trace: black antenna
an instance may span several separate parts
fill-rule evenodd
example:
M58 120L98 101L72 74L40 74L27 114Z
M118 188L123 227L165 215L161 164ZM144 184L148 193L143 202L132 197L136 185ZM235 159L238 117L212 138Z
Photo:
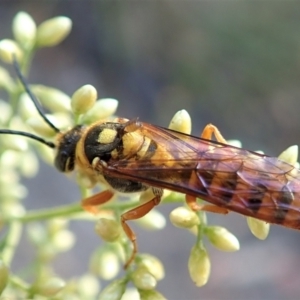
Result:
M55 144L53 142L47 141L42 138L35 135L27 132L11 130L7 129L1 129L0 132L0 134L4 134L17 135L24 136L38 141L46 145L51 148L56 148Z
M14 55L13 61L13 65L18 76L18 77L22 84L25 90L33 102L37 110L40 115L49 126L57 133L61 132L60 131L55 125L50 122L50 121L45 115L40 107L37 99L33 93L31 91L22 73L21 72L20 67L17 61L15 56Z
M13 55L13 64L19 79L21 82L25 90L33 102L38 112L45 121L56 133L60 133L60 130L53 125L46 117L44 113L42 111L39 105L38 101L34 95L30 90L28 84L27 84L25 79L21 72L20 67L16 59L15 55ZM24 136L30 138L46 145L51 148L56 148L56 146L53 142L47 141L44 139L40 137L30 133L26 132L7 129L0 129L0 134L6 134Z

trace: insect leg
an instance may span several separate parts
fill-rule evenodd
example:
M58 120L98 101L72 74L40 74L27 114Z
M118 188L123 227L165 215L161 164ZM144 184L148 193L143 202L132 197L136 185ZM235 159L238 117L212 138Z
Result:
M209 204L205 204L201 205L196 202L196 197L190 195L186 195L186 202L191 209L195 211L203 210L204 211L223 214L227 214L228 210L225 208L214 205ZM210 140L212 139L212 135L214 135L217 141L222 143L227 144L227 142L220 132L218 128L211 124L207 124L209 125L206 125L201 135L201 139L202 138Z
M228 210L226 208L214 205L207 204L203 204L203 205L197 203L196 197L190 195L186 195L186 202L190 208L191 210L196 211L202 210L203 211L216 213L223 214L227 214L228 212Z
M114 193L113 192L109 190L105 190L105 191L99 193L91 196L82 200L81 204L84 210L94 214L98 213L96 206L103 204L111 200L114 195Z
M136 236L134 232L129 226L126 222L130 220L135 220L140 218L147 214L150 211L156 206L160 203L162 195L163 195L163 190L161 189L153 188L153 192L155 196L153 199L143 204L128 211L121 215L121 224L124 231L131 242L132 242L133 248L132 254L125 264L124 268L126 269L134 259L137 252L137 249Z
M213 133L217 141L222 143L227 144L227 142L220 132L218 128L215 126L211 124L207 124L209 125L206 125L201 135L201 138L207 139L211 140L212 138Z

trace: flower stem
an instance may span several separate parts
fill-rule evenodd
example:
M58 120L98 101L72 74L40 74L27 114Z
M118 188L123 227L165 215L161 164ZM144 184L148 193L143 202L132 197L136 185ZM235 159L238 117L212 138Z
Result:
M10 223L16 221L23 223L26 223L36 221L43 220L60 217L67 217L74 216L77 214L84 212L84 211L80 203L76 203L69 205L61 206L53 208L39 210L35 210L29 211L25 216L12 217L4 218L3 221ZM139 201L128 201L124 202L115 202L106 204L101 206L101 209L128 209L139 205Z
M22 228L22 223L18 221L14 221L10 223L8 233L6 237L6 240L4 248L1 255L3 260L6 265L6 266L10 266L12 260L17 246L18 246L19 241L21 236Z
M30 287L28 283L27 283L23 280L20 278L16 276L11 275L9 280L12 285L21 289L24 291L28 291Z

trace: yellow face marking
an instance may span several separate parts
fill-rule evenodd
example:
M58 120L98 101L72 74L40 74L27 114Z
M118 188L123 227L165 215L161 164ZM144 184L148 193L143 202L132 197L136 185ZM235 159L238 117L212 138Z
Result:
M99 135L98 139L97 141L102 144L108 144L113 142L117 134L117 131L113 129L107 128L105 128Z

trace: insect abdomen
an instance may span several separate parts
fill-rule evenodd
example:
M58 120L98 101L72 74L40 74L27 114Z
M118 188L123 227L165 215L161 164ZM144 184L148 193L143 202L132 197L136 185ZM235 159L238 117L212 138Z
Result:
M208 161L200 162L197 167L197 171L192 175L189 183L194 189L199 191L198 196L203 199L214 204L225 207L233 211L249 216L263 220L270 223L275 223L298 229L300 226L300 208L299 189L300 185L298 177L292 178L284 169L293 167L278 160L276 166L277 173L269 173L264 170L264 165L271 159L262 157L257 159L256 169L249 169L246 160L238 160L224 163L224 161ZM284 170L279 173L278 170ZM294 173L297 170L293 169Z

